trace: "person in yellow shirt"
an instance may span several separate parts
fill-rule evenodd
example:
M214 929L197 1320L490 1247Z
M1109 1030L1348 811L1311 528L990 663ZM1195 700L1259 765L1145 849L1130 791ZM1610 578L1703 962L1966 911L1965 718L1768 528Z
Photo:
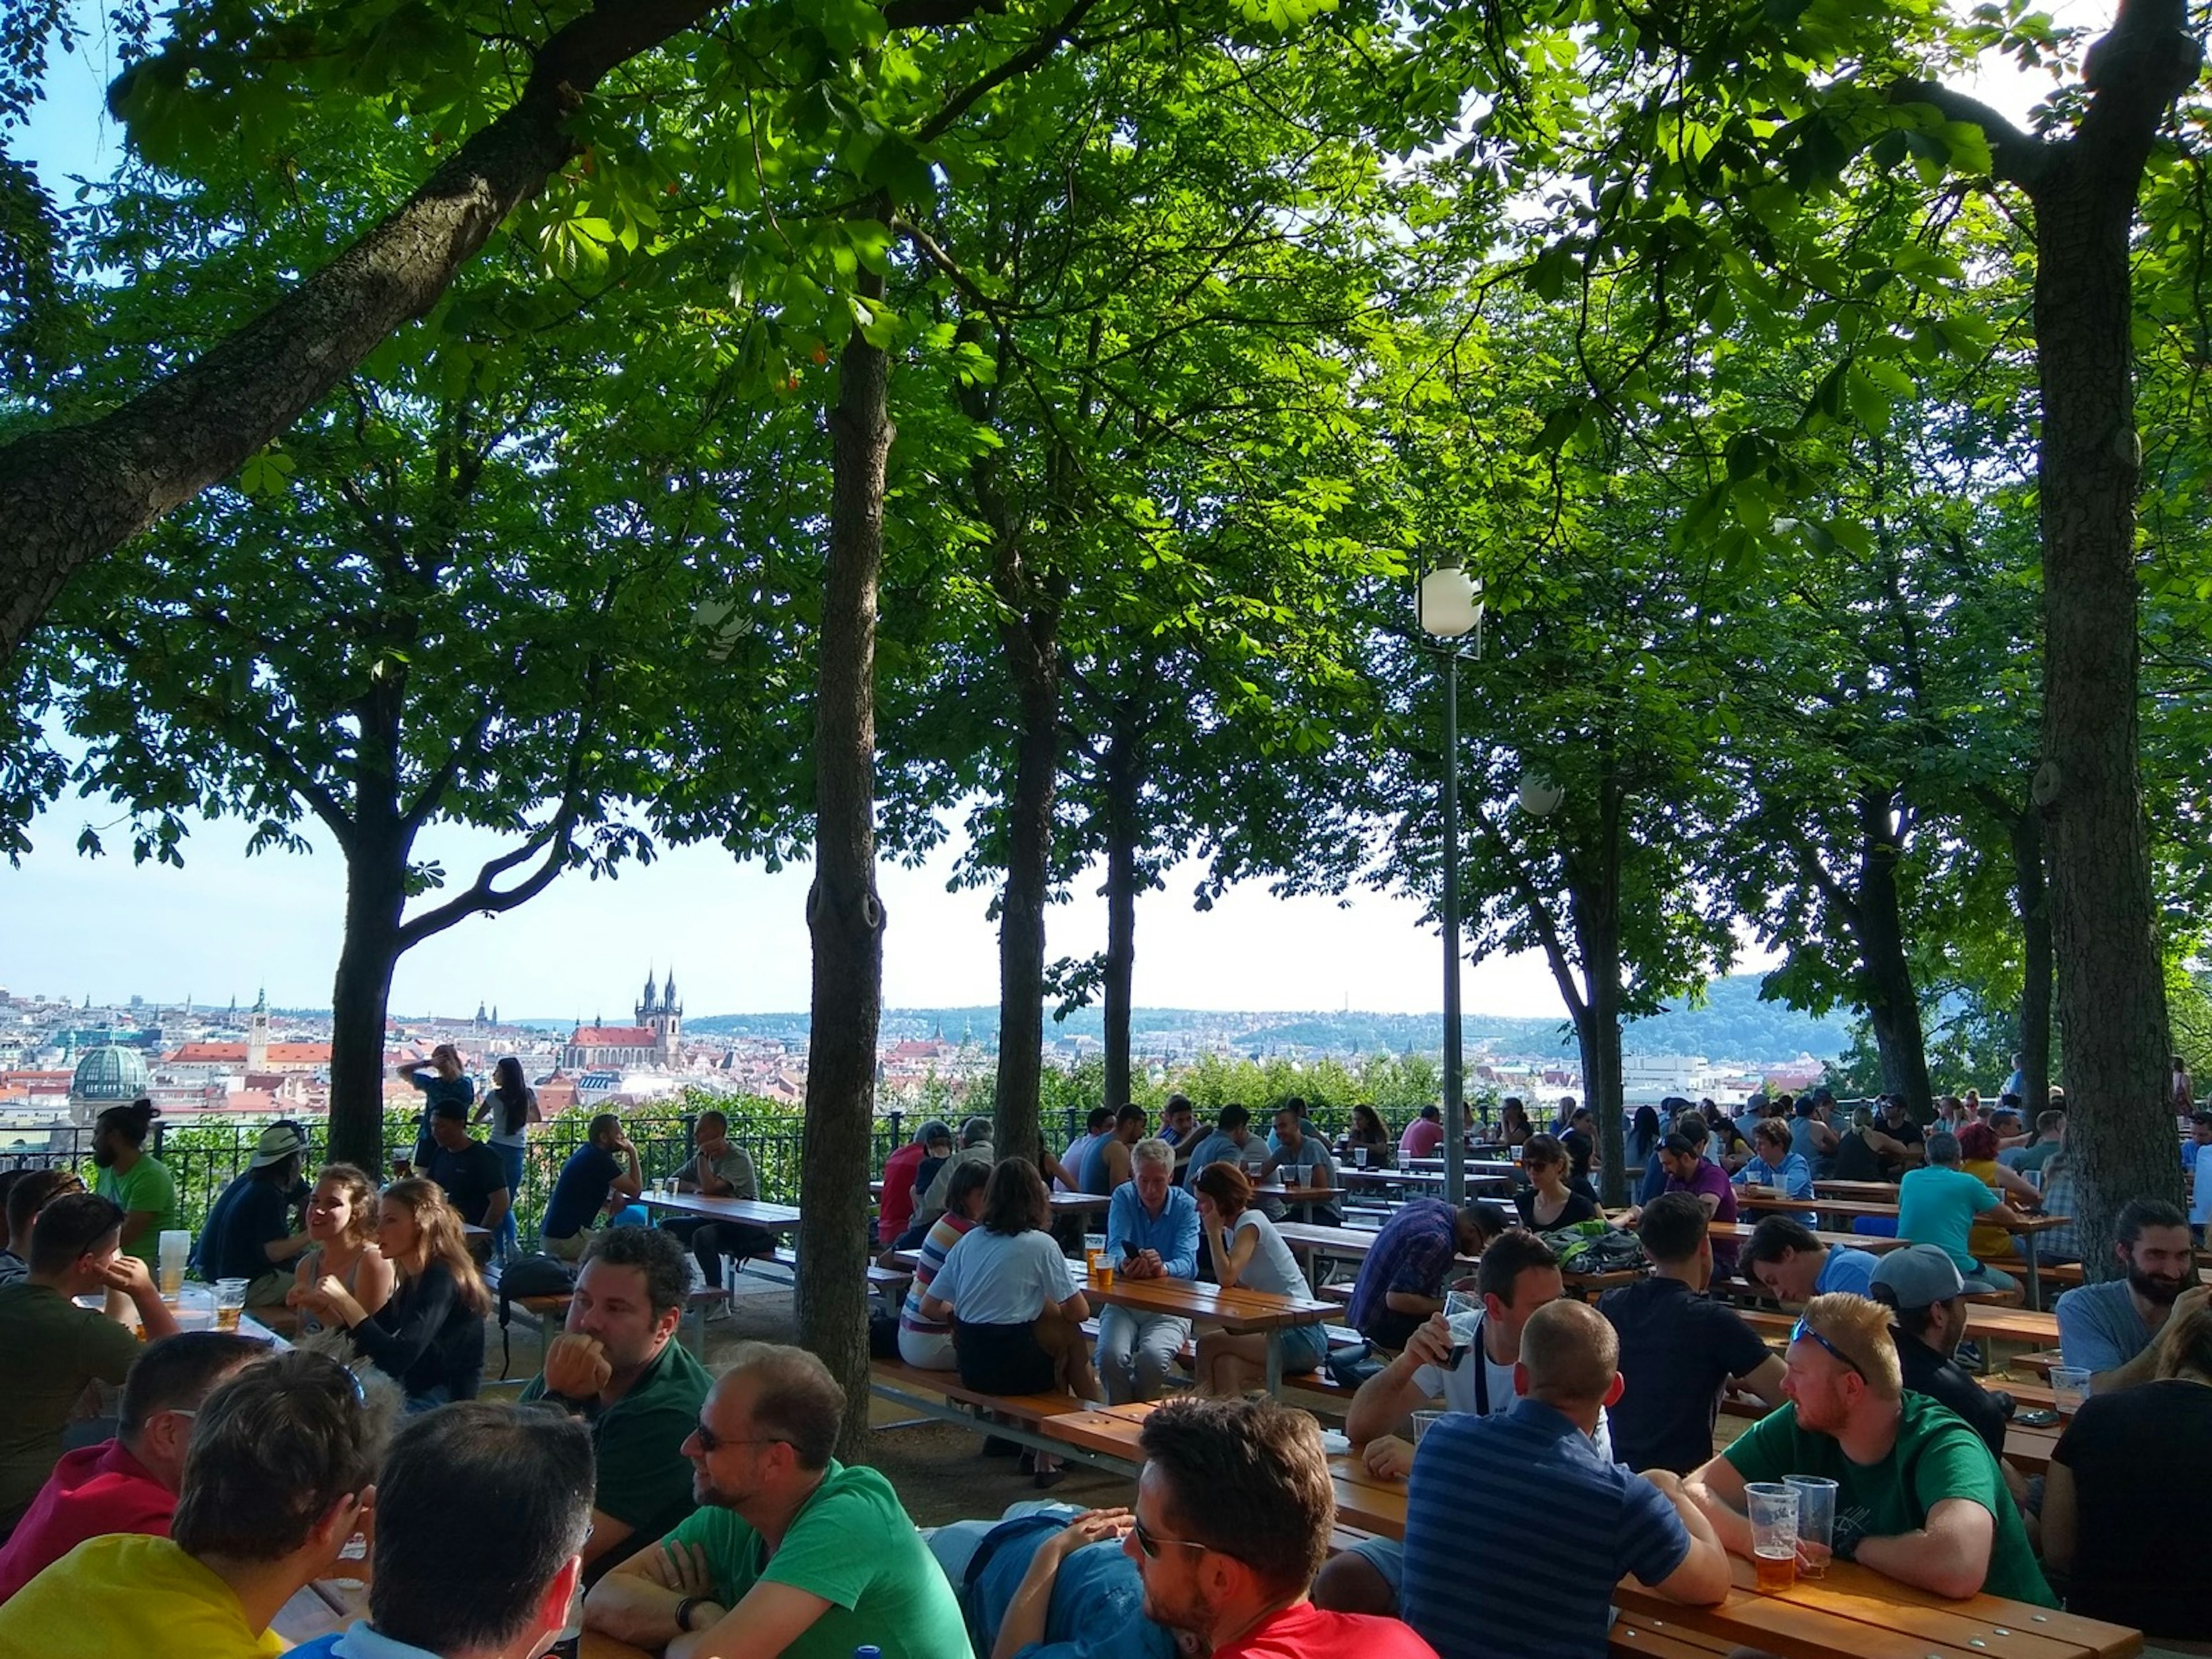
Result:
M169 1538L118 1534L89 1539L41 1572L0 1608L0 1654L37 1654L40 1659L107 1659L124 1654L159 1654L165 1659L258 1659L283 1652L286 1644L270 1628L279 1609L309 1583L333 1573L342 1549L369 1524L378 1438L357 1378L329 1357L295 1350L248 1368L210 1395L197 1418Z

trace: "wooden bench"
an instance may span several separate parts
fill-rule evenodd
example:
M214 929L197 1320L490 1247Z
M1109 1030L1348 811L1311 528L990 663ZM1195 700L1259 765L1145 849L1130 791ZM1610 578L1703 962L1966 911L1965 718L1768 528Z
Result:
M1056 1392L1006 1395L994 1395L964 1387L957 1372L922 1370L896 1360L878 1358L871 1360L871 1393L933 1419L1119 1473L1127 1473L1127 1463L1042 1434L1042 1425L1054 1418L1090 1411L1093 1407L1073 1395Z

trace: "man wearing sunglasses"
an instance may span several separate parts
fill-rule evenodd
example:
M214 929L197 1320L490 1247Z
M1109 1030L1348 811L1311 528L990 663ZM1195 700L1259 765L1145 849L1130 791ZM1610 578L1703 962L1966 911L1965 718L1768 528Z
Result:
M1753 1548L1744 1487L1799 1474L1837 1481L1833 1553L1938 1595L1960 1599L1980 1592L2045 1607L2057 1605L2033 1556L2022 1521L1988 1447L1965 1420L1927 1396L1905 1392L1887 1308L1856 1294L1830 1293L1808 1303L1792 1335L1783 1386L1790 1403L1757 1423L1690 1479L1687 1488L1731 1552L1749 1559Z
M1166 1403L1146 1417L1139 1441L1146 1458L1122 1545L1140 1572L1145 1616L1177 1633L1186 1651L1225 1659L1328 1659L1355 1653L1362 1659L1434 1659L1433 1649L1397 1620L1319 1609L1308 1598L1309 1587L1327 1552L1334 1512L1334 1489L1317 1425L1310 1414L1261 1397L1184 1398Z
M588 1594L586 1625L621 1640L665 1652L666 1659L848 1659L859 1646L875 1646L883 1659L972 1659L968 1633L951 1589L886 1480L872 1468L844 1467L832 1456L847 1401L822 1360L799 1348L757 1342L741 1344L700 1408L696 1426L681 1449L693 1468L693 1495L701 1508L665 1536L614 1567Z

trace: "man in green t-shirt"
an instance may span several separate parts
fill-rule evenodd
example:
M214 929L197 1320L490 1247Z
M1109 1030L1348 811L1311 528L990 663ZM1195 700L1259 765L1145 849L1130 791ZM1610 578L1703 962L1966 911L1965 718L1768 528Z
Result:
M159 1114L150 1101L143 1098L131 1103L108 1108L94 1121L94 1158L99 1170L95 1190L123 1211L122 1249L145 1262L150 1271L158 1269L159 1241L161 1231L182 1229L183 1222L173 1180L165 1165L143 1151L152 1118Z
M597 1466L591 1533L581 1551L587 1584L639 1546L669 1533L695 1509L691 1470L682 1452L713 1382L701 1363L676 1338L688 1289L685 1253L678 1240L655 1230L623 1226L596 1234L586 1252L562 1333L548 1346L543 1375L525 1387L522 1401L556 1404L590 1423Z
M1749 1558L1752 1544L1744 1489L1747 1483L1779 1481L1790 1474L1824 1477L1838 1482L1833 1553L1904 1583L1954 1599L1982 1593L2046 1607L2058 1605L2035 1559L2019 1513L1987 1445L1966 1422L1926 1396L1905 1393L1886 1307L1855 1294L1833 1293L1815 1297L1805 1308L1790 1346L1785 1388L1791 1403L1762 1419L1691 1477L1686 1486L1732 1553Z
M842 1392L818 1358L792 1346L744 1343L706 1400L684 1450L694 1469L694 1492L702 1507L659 1542L621 1563L589 1593L585 1616L588 1627L678 1659L741 1650L756 1659L847 1659L863 1644L879 1649L884 1659L970 1659L970 1645L957 1598L885 1479L872 1468L843 1467L830 1456L847 1403Z

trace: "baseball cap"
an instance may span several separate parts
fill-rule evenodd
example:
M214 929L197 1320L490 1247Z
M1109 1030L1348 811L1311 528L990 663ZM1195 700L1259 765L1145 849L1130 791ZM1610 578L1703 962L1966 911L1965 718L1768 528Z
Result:
M306 1151L306 1143L298 1132L288 1125L277 1124L266 1128L258 1138L255 1152L247 1167L252 1170L272 1166Z
M1961 1273L1952 1259L1942 1248L1927 1244L1916 1244L1885 1254L1871 1273L1871 1285L1889 1288L1899 1310L1917 1310L1958 1297L1965 1291Z

